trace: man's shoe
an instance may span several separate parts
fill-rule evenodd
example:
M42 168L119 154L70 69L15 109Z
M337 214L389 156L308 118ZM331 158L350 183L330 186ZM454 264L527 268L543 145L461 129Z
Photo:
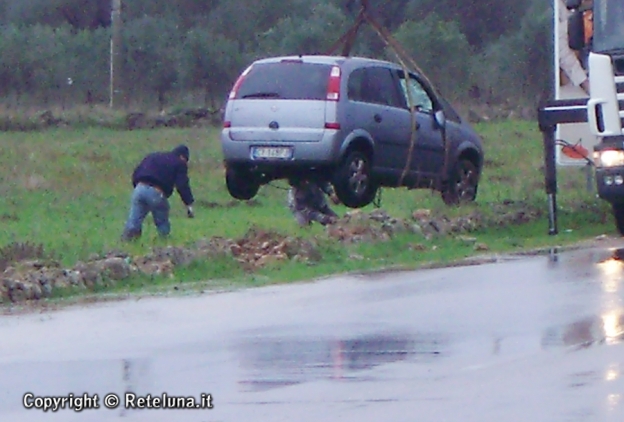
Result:
M121 241L124 242L128 242L136 240L140 238L141 236L141 231L132 231L128 232L124 232L121 237Z

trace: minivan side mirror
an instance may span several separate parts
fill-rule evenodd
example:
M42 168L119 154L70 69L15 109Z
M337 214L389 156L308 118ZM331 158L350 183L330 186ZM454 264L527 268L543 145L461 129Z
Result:
M444 129L446 124L446 118L444 113L443 110L437 110L434 114L434 119L435 123L439 129Z
M582 50L585 46L585 38L583 14L580 10L576 10L569 16L568 23L568 43L570 48L577 51Z

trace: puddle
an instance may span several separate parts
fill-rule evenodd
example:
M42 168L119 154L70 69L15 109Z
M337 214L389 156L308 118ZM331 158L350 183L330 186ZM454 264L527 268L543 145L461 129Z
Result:
M322 338L265 338L251 339L241 342L238 346L240 356L241 366L248 376L239 382L247 391L260 391L322 379L353 380L371 379L361 372L385 364L408 360L423 362L429 362L444 355L448 347L447 341L440 335L428 334L414 335L392 334L380 334L342 339Z
M590 347L596 345L612 345L621 343L624 339L624 308L607 312L599 316L587 317L563 326L552 327L546 330L542 338L542 348L547 349L557 347L571 347L579 349Z

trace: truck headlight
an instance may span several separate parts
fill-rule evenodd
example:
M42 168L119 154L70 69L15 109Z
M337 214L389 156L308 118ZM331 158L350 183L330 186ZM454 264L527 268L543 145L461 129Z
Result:
M599 152L596 156L596 165L600 167L611 167L624 166L624 151L616 150L607 150Z

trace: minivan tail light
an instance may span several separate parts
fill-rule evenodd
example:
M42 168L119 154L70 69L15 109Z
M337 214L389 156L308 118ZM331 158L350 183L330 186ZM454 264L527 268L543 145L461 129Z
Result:
M325 125L325 129L341 130L340 129L340 123L334 122L326 122Z
M336 66L333 66L329 77L327 93L326 99L329 101L339 101L340 96L340 92L341 72L340 67Z
M231 121L224 121L223 124L223 128L231 128L232 124L231 125Z
M230 100L235 98L240 87L246 76L251 70L252 66L249 66L239 77L236 81L229 95Z

